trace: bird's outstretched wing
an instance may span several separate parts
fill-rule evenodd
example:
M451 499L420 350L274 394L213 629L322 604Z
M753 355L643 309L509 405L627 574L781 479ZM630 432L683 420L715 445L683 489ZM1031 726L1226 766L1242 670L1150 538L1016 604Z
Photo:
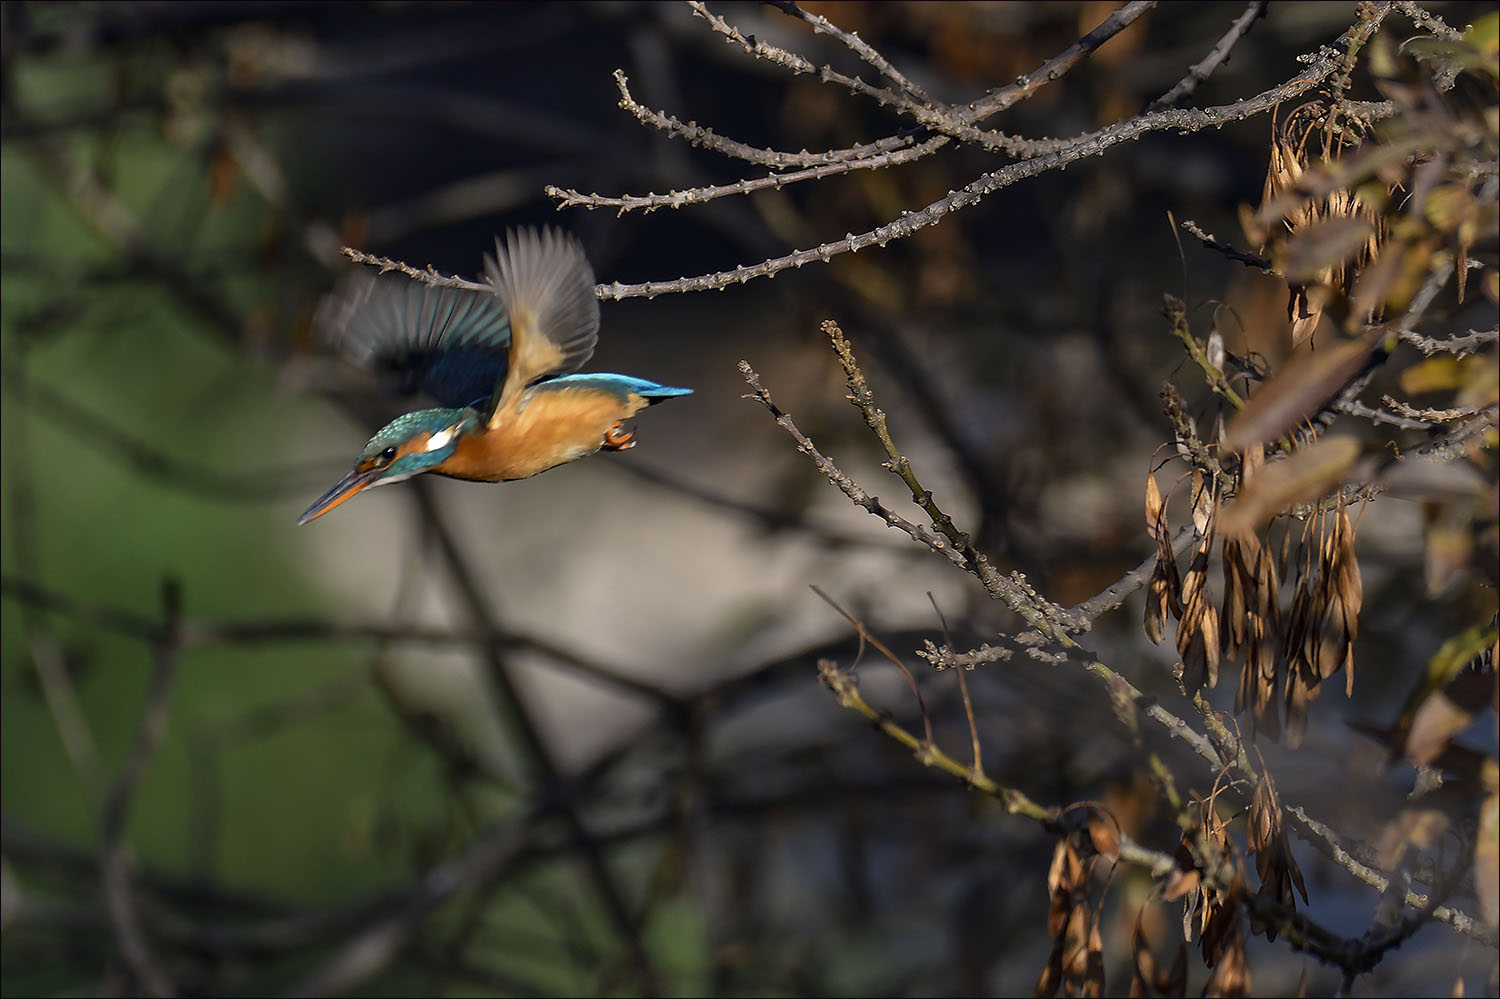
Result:
M398 275L375 276L357 271L320 305L314 321L319 335L355 362L376 372L395 393L424 392L445 407L487 406L497 387L505 381L512 339L510 319L501 300L487 292L455 288L438 288Z
M599 308L593 273L579 241L557 229L536 230L527 228L508 233L504 244L497 240L495 258L486 258L486 272L497 298L510 318L511 341L508 368L502 381L494 386L493 412L499 413L516 394L539 379L576 372L594 352L599 328Z

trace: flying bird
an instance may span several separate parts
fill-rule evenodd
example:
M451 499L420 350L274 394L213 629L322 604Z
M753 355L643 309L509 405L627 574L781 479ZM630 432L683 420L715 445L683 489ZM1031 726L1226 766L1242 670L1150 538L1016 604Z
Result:
M304 525L367 489L427 473L488 482L523 479L602 450L625 450L635 443L624 422L651 404L692 391L618 373L577 373L594 352L600 325L594 275L579 241L557 229L511 231L485 262L490 291L435 286L393 275L355 274L320 306L315 321L320 333L357 363L393 378L400 392L422 391L445 407L405 413L378 431L363 448L351 471L311 505L298 520Z

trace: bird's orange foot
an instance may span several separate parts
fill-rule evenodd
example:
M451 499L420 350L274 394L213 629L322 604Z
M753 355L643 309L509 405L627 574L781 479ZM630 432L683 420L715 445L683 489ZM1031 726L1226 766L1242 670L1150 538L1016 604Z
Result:
M633 431L624 430L624 421L617 421L605 431L603 446L607 450L618 451L625 450L635 446Z

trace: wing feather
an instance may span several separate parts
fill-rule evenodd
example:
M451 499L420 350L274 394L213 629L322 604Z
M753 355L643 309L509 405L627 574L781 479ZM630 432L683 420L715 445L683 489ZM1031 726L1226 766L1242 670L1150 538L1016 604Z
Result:
M423 392L449 408L485 402L505 380L511 343L511 323L503 304L493 294L465 289L435 287L397 275L374 276L356 271L321 303L314 321L320 337L358 364L374 371L386 381L391 390L403 394Z
M594 352L599 330L599 308L593 272L578 239L552 227L541 231L527 228L509 232L503 244L497 240L495 257L486 259L486 270L496 296L510 317L511 346L507 376L495 393L494 408L498 411L525 387L541 379L577 371Z

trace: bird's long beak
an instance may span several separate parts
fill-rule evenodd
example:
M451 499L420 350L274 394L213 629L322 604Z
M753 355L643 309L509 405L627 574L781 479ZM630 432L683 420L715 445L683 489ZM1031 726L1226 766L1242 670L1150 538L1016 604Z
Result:
M351 471L311 505L301 516L298 521L299 526L304 525L338 506L372 484L378 478L378 471L372 470L362 472L357 469Z

